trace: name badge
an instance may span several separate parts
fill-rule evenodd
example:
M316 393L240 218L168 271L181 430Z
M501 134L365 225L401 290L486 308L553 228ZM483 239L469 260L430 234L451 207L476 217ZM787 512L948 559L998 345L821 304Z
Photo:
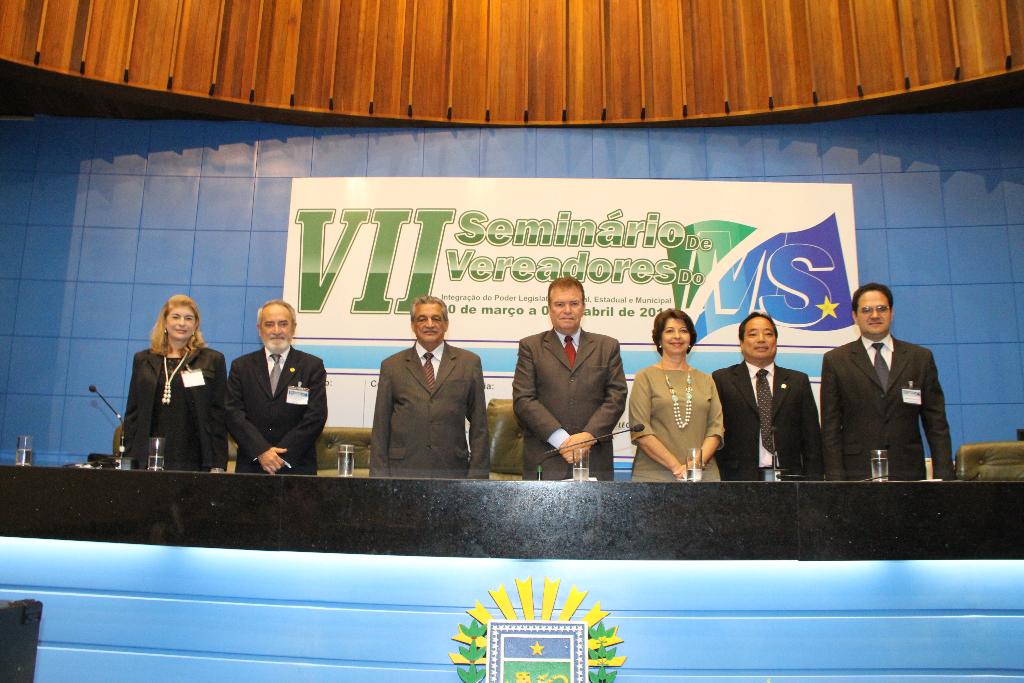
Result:
M201 386L205 386L205 381L204 376L201 370L188 370L181 373L182 379L184 386L188 388Z
M921 389L903 388L902 393L903 402L908 404L921 405L922 403Z
M298 386L291 386L288 388L286 401L288 404L301 405L308 405L309 397L309 390L310 389Z

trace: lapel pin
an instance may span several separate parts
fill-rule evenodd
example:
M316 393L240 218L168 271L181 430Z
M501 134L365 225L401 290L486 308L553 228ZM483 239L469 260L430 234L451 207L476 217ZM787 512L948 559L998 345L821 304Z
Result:
M784 383L780 385L781 390L782 389L786 389L787 388L787 384Z
M288 370L292 373L294 373L296 368L292 367Z

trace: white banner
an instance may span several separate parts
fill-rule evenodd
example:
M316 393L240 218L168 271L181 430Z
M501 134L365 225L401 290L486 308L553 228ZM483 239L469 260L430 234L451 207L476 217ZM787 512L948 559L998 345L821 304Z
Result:
M284 296L298 309L297 346L324 358L330 376L329 425L370 426L379 361L412 343L408 309L413 298L428 293L446 299L450 314L449 340L482 356L489 398L510 398L518 339L551 327L546 308L547 283L563 274L574 275L585 285L588 309L583 328L620 339L627 377L657 360L651 338L652 317L667 306L686 309L696 322L699 340L690 362L706 372L739 362L737 325L751 310L767 310L780 326L778 364L818 377L823 352L854 337L849 298L858 281L851 185L704 181L438 178L305 178L293 179ZM633 450L626 440L616 443L617 467L627 466Z

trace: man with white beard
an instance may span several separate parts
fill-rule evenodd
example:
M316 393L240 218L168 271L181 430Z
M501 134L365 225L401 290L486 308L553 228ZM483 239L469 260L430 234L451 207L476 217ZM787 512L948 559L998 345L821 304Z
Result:
M228 383L226 405L228 429L238 445L236 473L317 474L317 461L315 444L327 420L326 373L322 359L291 347L296 325L294 307L282 300L271 300L261 307L258 316L258 330L265 348L238 358L232 363Z

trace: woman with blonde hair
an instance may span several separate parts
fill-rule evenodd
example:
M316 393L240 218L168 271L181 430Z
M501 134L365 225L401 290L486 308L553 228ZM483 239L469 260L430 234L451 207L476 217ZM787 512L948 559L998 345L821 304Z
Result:
M200 314L195 301L186 295L178 294L169 298L162 307L150 336L150 348L135 354L125 416L125 439L127 455L141 467L147 464L149 438L158 436L165 438L165 470L224 471L227 461L227 440L224 415L224 403L226 387L226 364L222 354L206 346L200 330Z

